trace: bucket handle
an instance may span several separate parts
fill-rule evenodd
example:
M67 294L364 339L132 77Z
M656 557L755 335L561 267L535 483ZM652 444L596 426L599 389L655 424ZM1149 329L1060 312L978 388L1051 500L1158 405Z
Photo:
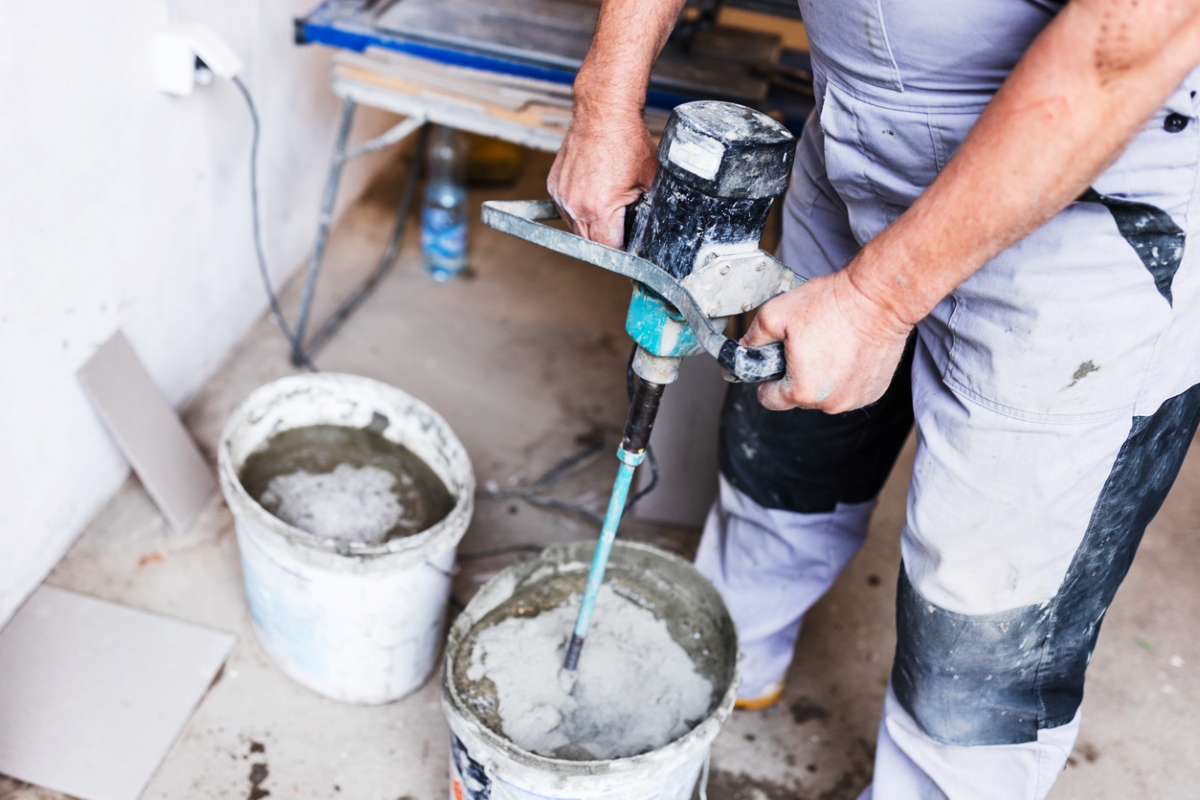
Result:
M459 567L456 561L449 571L441 569L441 568L434 564L427 558L424 561L425 565L447 577L452 579L459 571Z
M711 745L706 751L698 788L699 800L707 800L707 786L709 778L711 753Z

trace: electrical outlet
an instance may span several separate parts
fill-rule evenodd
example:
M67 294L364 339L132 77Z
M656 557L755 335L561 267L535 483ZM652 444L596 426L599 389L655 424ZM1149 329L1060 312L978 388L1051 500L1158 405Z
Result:
M167 93L179 96L189 96L197 83L208 85L214 75L225 78L231 78L242 71L244 64L229 45L209 29L197 24L179 25L169 31L157 33L152 38L150 52L152 72L156 87Z

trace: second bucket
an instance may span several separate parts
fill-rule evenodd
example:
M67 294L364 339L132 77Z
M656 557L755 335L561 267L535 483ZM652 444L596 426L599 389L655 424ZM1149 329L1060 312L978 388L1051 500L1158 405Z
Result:
M707 716L683 736L647 753L608 760L579 761L545 757L520 748L503 736L489 710L472 701L462 689L472 632L508 615L529 616L579 599L594 550L594 541L550 546L537 559L506 569L481 588L452 626L443 663L443 706L451 731L451 797L460 800L689 800L699 783L704 783L710 745L733 709L739 678L738 643L735 626L719 593L688 562L648 545L617 541L614 547L604 582L620 586L621 593L666 622L672 638L686 650L696 666L714 684L713 703Z

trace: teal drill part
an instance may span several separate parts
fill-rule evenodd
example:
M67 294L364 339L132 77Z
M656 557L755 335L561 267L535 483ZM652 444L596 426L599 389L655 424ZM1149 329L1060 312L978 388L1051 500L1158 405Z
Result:
M636 343L652 355L662 357L684 357L705 352L692 329L684 320L682 314L658 295L639 283L635 283L626 321L626 330Z
M609 501L601 532L590 569L567 656L565 668L569 670L575 669L583 642L586 637L598 594L603 580L619 523L623 515L627 497L635 470L645 457L645 452L632 453L620 447L617 452L621 462Z

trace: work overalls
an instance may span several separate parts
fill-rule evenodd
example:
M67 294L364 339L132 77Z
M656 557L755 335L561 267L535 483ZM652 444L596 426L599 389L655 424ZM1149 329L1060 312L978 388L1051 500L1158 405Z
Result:
M917 447L903 533L897 608L898 642L879 732L873 786L862 796L873 800L1043 798L1062 769L1076 738L1085 670L1106 610L1129 567L1138 544L1179 470L1200 418L1200 258L1190 241L1199 229L1200 124L1196 121L1200 71L1191 75L1090 190L1043 226L970 276L923 321L887 396L867 409L831 416L811 411L766 412L750 386L732 386L721 417L721 492L706 525L696 564L725 596L739 629L745 658L743 697L759 697L786 674L803 616L862 545L873 504L915 418ZM817 108L804 130L784 211L781 260L807 278L838 270L912 203L945 166L988 101L1059 6L1027 0L802 0L802 12L811 38Z

